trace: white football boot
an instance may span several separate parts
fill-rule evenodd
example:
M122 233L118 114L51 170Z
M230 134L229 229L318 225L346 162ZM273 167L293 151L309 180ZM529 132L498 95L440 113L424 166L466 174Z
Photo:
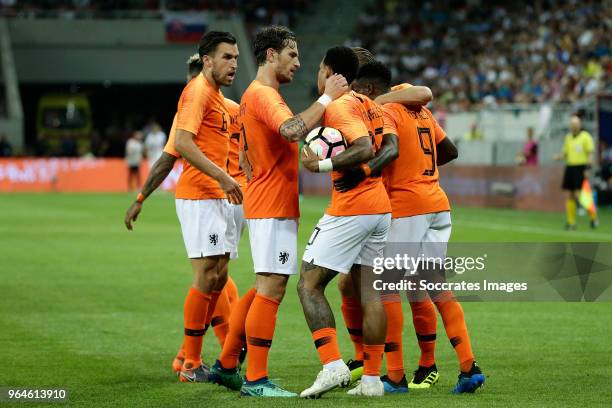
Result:
M351 381L351 373L347 365L342 362L342 364L332 369L323 369L319 372L315 381L312 386L305 390L300 395L301 398L320 398L325 393L338 387L345 387L349 385Z
M356 386L347 392L348 395L364 396L373 397L377 397L384 396L384 385L382 381L378 380L379 381L365 383L362 381L358 382Z

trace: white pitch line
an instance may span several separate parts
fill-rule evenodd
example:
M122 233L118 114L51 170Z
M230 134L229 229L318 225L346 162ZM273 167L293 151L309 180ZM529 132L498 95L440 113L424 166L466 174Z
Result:
M612 234L591 232L571 231L541 227L525 226L512 224L494 223L489 223L461 220L453 221L453 225L461 225L499 231L515 231L546 235L559 235L568 238L568 241L571 241L571 237L577 237L590 239L594 239L598 241L603 241L605 240L612 241Z

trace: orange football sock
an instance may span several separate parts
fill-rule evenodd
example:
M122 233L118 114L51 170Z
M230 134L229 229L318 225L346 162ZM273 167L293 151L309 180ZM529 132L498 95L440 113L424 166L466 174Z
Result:
M216 306L222 292L218 291L212 291L210 294L211 299L209 304L208 311L205 322L206 327L207 329L210 325L215 312Z
M245 321L250 308L256 293L256 288L251 288L244 296L240 298L230 316L229 323L229 328L224 345L219 358L220 363L224 369L232 369L237 366L240 353L245 344Z
M218 299L210 324L213 328L213 329L221 347L223 347L229 328L229 319L231 311L231 308L226 290L224 289L221 293Z
M437 324L437 316L433 302L429 298L425 301L410 302L413 324L414 325L419 347L421 352L419 362L419 366L428 367L432 366L435 362L436 330Z
M260 294L256 294L248 313L245 323L245 327L248 351L247 356L248 361L247 366L246 379L249 381L255 381L268 376L267 364L269 351L272 343L276 322L278 309L280 302L277 300Z
M341 360L341 357L337 341L336 330L335 328L323 328L313 332L312 335L320 360L323 365L334 361Z
M471 368L474 358L462 308L458 301L452 300L435 303L443 321L447 335L457 355L460 365L461 372L469 372Z
M387 374L390 380L396 383L400 382L405 375L403 361L402 334L404 322L404 318L401 300L398 294L393 300L383 300L383 304L387 318L387 328L384 352L385 350L387 365Z
M185 352L185 360L183 364L183 369L189 369L197 367L201 364L201 354L203 338L206 331L205 323L208 312L211 296L200 291L195 288L191 287L186 297L184 305L184 338L183 345Z
M363 375L368 376L380 376L383 355L385 347L384 344L374 345L364 344L364 368Z
M363 318L361 306L359 300L353 297L342 297L342 303L341 308L349 335L354 347L355 353L354 360L363 360L363 337L362 330Z
M228 297L231 308L233 308L237 303L239 299L238 289L235 283L232 278L228 276L228 278L223 290L224 291L226 292Z

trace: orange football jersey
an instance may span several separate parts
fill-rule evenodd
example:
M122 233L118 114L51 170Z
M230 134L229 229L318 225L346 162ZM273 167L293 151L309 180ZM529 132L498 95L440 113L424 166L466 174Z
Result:
M167 142L163 150L165 152L177 158L180 158L180 154L176 150L174 146L175 144L176 130L176 126L177 116L176 113L173 119L172 125L168 138Z
M260 82L255 79L244 93L241 100L239 118L241 135L240 144L252 169L253 176L247 185L244 195L243 205L245 218L249 219L266 218L299 218L298 169L298 144L289 142L280 135L279 129L283 122L294 116L277 90Z
M330 103L325 112L323 121L325 126L336 128L341 132L349 146L356 140L362 137L370 137L375 153L380 148L383 134L392 132L385 126L383 112L380 106L367 97L355 92L350 92ZM391 206L382 181L381 177L368 177L354 188L346 192L339 192L333 189L330 206L326 210L327 214L335 216L348 216L387 213L391 212ZM340 171L332 171L332 180L339 178L344 174Z
M240 131L240 125L238 120L238 116L240 107L237 103L232 100L225 98L225 104L230 116L230 121L229 132L230 138L227 165L227 173L239 183L243 189L246 185L246 176L239 164L239 153Z
M220 90L216 90L207 80L203 74L199 74L186 85L179 100L176 121L176 129L185 130L195 135L194 142L207 158L221 168L226 169L229 145L229 135L228 130L230 122L230 117L225 107L224 97ZM185 160L183 170L176 187L176 198L197 200L226 198L226 195L220 187L217 181L201 172Z
M399 157L383 170L384 183L390 199L393 210L393 218L405 217L450 210L450 205L447 197L439 184L439 174L436 162L436 145L442 141L446 136L444 131L427 108L423 107L418 110L413 110L400 104L385 104L383 108L386 120L389 126L398 137L399 143Z

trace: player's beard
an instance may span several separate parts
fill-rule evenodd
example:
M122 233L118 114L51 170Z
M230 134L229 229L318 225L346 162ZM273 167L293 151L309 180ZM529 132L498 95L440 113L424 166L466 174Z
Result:
M222 75L217 72L213 70L212 75L216 83L222 86L229 86L233 83L233 79L231 79L227 76L227 72L225 75ZM234 79L235 77L235 72L234 74Z

